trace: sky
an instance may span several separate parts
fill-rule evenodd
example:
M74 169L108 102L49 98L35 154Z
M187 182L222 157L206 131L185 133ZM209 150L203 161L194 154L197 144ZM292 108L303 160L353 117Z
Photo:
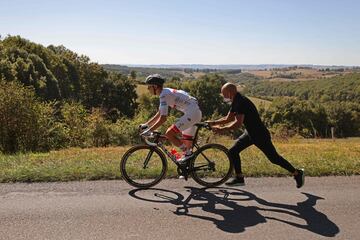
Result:
M262 0L140 0L77 0L0 0L0 34L3 38L8 35L19 35L31 41L45 45L62 45L75 52L90 57L91 61L103 64L306 64L360 66L360 1L356 0Z

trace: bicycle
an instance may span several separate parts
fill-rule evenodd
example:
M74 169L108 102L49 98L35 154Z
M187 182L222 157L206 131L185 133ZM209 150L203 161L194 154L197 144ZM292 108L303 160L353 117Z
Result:
M231 175L233 167L232 162L228 156L228 149L222 145L214 143L208 143L202 146L198 146L198 134L201 127L211 131L211 127L206 123L198 123L195 135L192 139L187 139L193 141L192 148L196 150L193 157L187 160L184 164L180 164L177 160L175 155L171 154L165 147L163 143L167 138L159 132L155 131L149 136L141 136L146 144L132 147L124 154L121 160L120 167L123 179L132 186L139 188L149 188L159 183L165 176L167 169L167 156L171 161L177 165L177 173L182 176L187 180L189 175L199 184L206 187L214 187L220 185L229 179Z

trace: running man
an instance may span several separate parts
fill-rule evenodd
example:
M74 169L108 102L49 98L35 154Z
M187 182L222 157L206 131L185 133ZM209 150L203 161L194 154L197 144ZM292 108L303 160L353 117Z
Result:
M253 144L261 150L271 162L285 169L293 175L298 189L304 185L304 169L295 169L288 161L278 154L271 140L270 133L261 120L258 112L254 104L246 97L240 94L234 84L230 83L227 83L222 86L221 91L225 102L231 102L231 108L226 117L213 121L207 121L215 133L220 133L224 131L228 131L233 129L240 128L243 124L246 129L242 135L236 140L234 144L229 150L229 156L234 165L234 169L237 176L230 181L225 185L232 186L241 186L245 185L244 178L241 168L240 152Z

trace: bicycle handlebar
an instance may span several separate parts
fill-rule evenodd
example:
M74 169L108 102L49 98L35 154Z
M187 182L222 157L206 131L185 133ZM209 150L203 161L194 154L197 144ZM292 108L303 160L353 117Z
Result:
M147 145L152 146L157 146L157 143L150 142L148 139L148 137L143 137L144 140Z
M149 139L153 139L157 137L160 137L160 133L155 131L156 132L151 132L150 134L146 136L142 135L141 136L144 140L147 145L152 146L156 146L158 145L157 142L153 142L149 141Z

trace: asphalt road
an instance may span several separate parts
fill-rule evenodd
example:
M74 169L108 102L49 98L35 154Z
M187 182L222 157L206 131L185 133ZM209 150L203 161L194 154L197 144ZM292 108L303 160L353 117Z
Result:
M137 191L122 181L106 181L55 183L17 184L0 184L0 239L153 239L193 239L197 240L226 239L360 239L360 175L350 177L336 177L306 178L306 185L301 189L297 189L292 178L247 178L245 187L228 188L224 186L218 188L204 189L192 181L176 180L165 180L154 189Z

